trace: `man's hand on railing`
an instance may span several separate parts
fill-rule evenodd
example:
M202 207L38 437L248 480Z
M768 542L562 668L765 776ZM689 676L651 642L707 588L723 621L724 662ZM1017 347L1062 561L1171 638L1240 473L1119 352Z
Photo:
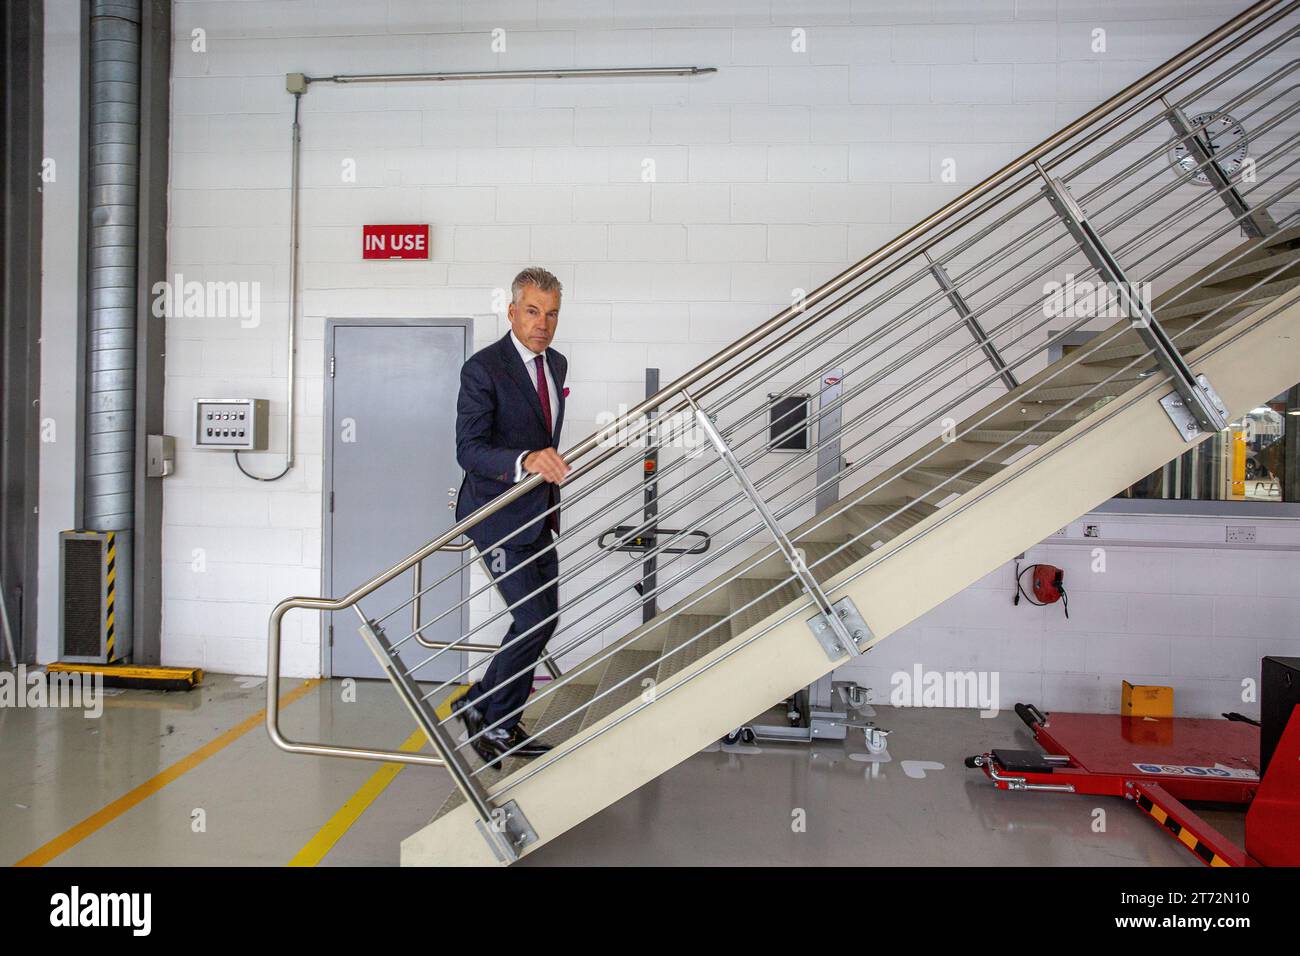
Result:
M526 471L533 474L539 474L548 481L557 484L561 483L570 472L570 467L561 455L553 448L546 448L530 453L524 458L523 466Z

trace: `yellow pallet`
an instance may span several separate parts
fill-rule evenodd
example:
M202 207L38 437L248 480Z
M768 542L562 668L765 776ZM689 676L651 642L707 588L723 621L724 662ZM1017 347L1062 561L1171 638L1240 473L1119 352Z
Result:
M132 687L149 689L188 690L201 684L204 676L202 668L107 664L54 662L46 667L48 673L76 673L102 676L105 686Z

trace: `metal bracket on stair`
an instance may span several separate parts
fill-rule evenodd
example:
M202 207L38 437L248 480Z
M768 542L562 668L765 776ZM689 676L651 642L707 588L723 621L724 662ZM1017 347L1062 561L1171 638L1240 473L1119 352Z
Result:
M1178 391L1174 391L1162 398L1160 403L1179 432L1188 442L1202 434L1202 428L1192 410ZM1197 388L1205 395L1206 400L1214 406L1226 420L1229 416L1225 405L1204 374L1196 375Z
M492 822L488 823L481 819L475 821L477 827L500 863L509 864L519 859L520 851L538 840L537 834L513 799L492 811Z
M871 631L851 600L845 596L831 605L836 615L835 623L828 619L828 615L819 613L806 620L806 624L826 652L829 659L836 661L846 654L853 656L862 655L860 643L872 637Z

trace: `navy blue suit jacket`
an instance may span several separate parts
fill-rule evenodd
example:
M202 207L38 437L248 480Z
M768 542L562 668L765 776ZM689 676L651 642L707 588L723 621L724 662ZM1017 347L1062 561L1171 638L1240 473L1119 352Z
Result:
M516 462L520 454L558 445L565 409L563 390L568 360L553 348L546 349L546 360L558 394L558 408L552 408L553 430L548 436L535 381L507 332L502 339L472 355L462 367L456 419L456 458L465 475L458 495L455 514L458 522L514 485ZM522 548L535 542L546 526L542 513L559 501L559 487L545 482L469 530L469 536L482 553L510 533L523 529L502 543L501 547Z

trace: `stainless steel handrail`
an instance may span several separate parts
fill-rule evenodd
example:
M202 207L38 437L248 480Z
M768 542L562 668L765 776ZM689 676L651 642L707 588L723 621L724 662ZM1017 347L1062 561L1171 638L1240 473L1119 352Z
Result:
M808 315L808 308L825 302L926 235L964 213L958 223L969 221L976 208L987 209L994 192L1041 161L1049 166L1075 151L1071 148L1055 158L1050 155L1076 135L1108 117L1107 129L1117 124L1116 110L1130 103L1124 118L1153 103L1164 91L1134 102L1167 78L1226 40L1207 60L1195 65L1192 74L1243 44L1267 26L1300 5L1279 0L1262 0L1056 133L809 294L802 303L782 311L566 452L571 462L587 456L611 436L633 427L649 411L658 409L690 388L695 396L702 396L734 377L738 369L723 370L726 365L759 345L758 353L746 356L749 362L766 356L819 319ZM457 537L542 483L540 476L533 476L503 494L400 562L338 599L296 597L280 602L272 612L268 628L268 732L278 747L293 752L438 765L442 759L387 751L291 742L278 729L279 642L283 615L293 609L336 611L356 606L360 600L446 546ZM609 459L616 449L607 449L574 469L575 478ZM703 381L715 372L722 373L710 381Z
M1143 205L1149 205L1162 195L1175 189L1180 183L1184 182L1192 176L1196 171L1196 169L1192 169L1180 177L1176 177L1174 181L1170 186L1163 190L1155 196L1144 201ZM924 300L920 303L913 306L907 312L884 327L886 329L891 326L895 325L910 314L915 312L924 306L928 302L942 297L942 292L935 292L928 300ZM1157 145L1153 150L1136 163L1130 165L1129 170L1136 168L1141 163L1167 148L1171 143L1179 141L1182 137L1175 136L1173 139L1168 142ZM745 421L751 419L759 413L756 411L741 419L741 421L731 426L729 430L733 433L736 428ZM1114 177L1105 184L1096 188L1090 195L1100 191L1115 180L1124 176L1126 171L1121 173ZM1239 98L1245 97L1258 88L1260 84L1255 85L1257 86L1251 88L1251 90L1245 91L1241 94L1239 94ZM1203 197L1202 199L1198 200L1190 206L1185 208L1191 209L1204 202L1207 197ZM715 412L719 407L725 407L729 399L724 399L722 402L714 405ZM992 336L988 336L981 340L981 343L986 347L988 346L991 340ZM1221 106L1224 109L1230 109L1234 101L1230 100ZM1239 121L1244 121L1249 118L1252 114L1246 114L1243 116L1238 117ZM855 314L870 308L870 305L861 307L857 310L855 310ZM443 612L443 616L444 616L454 610L460 605L457 605ZM1005 248L1009 248L1017 244L1017 240L1014 240L1003 247ZM833 405L837 405L845 401L850 393L846 393L844 397ZM1255 131L1257 135L1265 131L1268 127L1261 127ZM981 264L980 269L984 269L991 263L987 260ZM506 611L503 610L494 615L493 620L503 615ZM406 605L400 605L384 617L390 616L394 611L399 610ZM486 585L475 594L478 594L485 590L490 589L491 585ZM733 390L731 397L733 397L739 393L742 389ZM980 290L976 289L968 292L968 295L972 296ZM964 279L970 276L974 270L965 274L962 278ZM791 358L784 364L788 365L797 359ZM837 328L841 328L845 325L843 321L836 325ZM1032 238L1032 235L1039 230L1034 230L1030 235L1025 237L1025 239ZM1121 253L1127 246L1121 246L1117 251ZM869 337L874 338L879 333L878 329L877 332L874 333ZM416 632L414 631L407 637L416 636ZM1004 270L1003 275L1007 274L1011 270ZM1280 98L1281 94L1274 97L1274 100ZM591 516L587 516L584 521L590 520ZM399 646L403 641L399 641L395 646ZM420 642L428 646L428 642L424 641ZM576 573L580 573L582 569L578 568ZM1279 73L1284 71L1278 71L1273 75L1275 76ZM550 657L547 658L547 663L550 664ZM1004 215L1003 220L999 220L999 222L1003 221L1006 217ZM902 365L901 361L895 364ZM950 329L956 327L955 325L950 327ZM479 624L480 628L485 625ZM431 585L431 587L437 586L436 583L435 585ZM1050 222L1050 220L1045 220L1045 222ZM940 332L940 336L944 335ZM445 576L443 580L447 580ZM996 257L995 259L991 261L996 261ZM1274 123L1277 123L1275 119ZM1177 214L1181 216L1181 213ZM850 350L846 350L847 353ZM620 519L620 521L626 519ZM450 573L449 575L446 577L450 577ZM465 603L463 600L461 603ZM484 623L490 623L489 621ZM603 512L604 508L601 509ZM1024 208L1023 206L1019 208ZM383 618L378 619L382 620Z
M1199 199L1195 202L1184 208L1187 209L1194 209L1198 205L1205 203L1208 199L1212 198L1215 194L1212 190L1211 192ZM854 390L850 390L834 403L831 403L830 408L838 407L838 405L844 402L851 395ZM898 360L894 363L896 366L900 366L904 364L908 357L904 356ZM724 509L729 506L732 501L741 500L743 496L736 496L727 503L722 506ZM977 340L976 345L979 346L983 346L992 336L979 340ZM747 464L751 462L757 458L758 454L763 453L761 448L760 451L746 460ZM1191 169L1184 175L1189 176L1194 175L1196 170L1195 169ZM960 323L954 323L949 329L944 331L950 331L958 327ZM494 617L499 617L507 613L508 609L499 612ZM791 464L785 466L781 469L778 470L778 473L787 469L795 463L791 462ZM855 386L855 389L858 390L865 388L865 384L861 385ZM963 354L970 351L970 347L964 352L959 354L954 358L959 358ZM774 475L770 475L762 481L766 482L770 480ZM944 364L946 365L951 364L953 358L951 358ZM1179 213L1173 214L1176 216L1181 216L1184 214L1181 210ZM1128 246L1121 246L1117 251L1122 251ZM772 440L779 441L781 436L777 436L777 437ZM1177 179L1175 181L1175 186L1181 180ZM942 337L944 333L940 332L938 337ZM449 679L455 681L458 678L454 677ZM476 629L483 627L485 625L481 624ZM1171 217L1167 222L1173 221L1173 217ZM579 568L577 573L581 573L581 568ZM1262 160L1266 156L1261 156L1260 159ZM930 372L932 373L936 369L931 369ZM462 674L457 676L465 676L463 671ZM843 355L842 355L836 358L843 358ZM912 306L913 309L917 308L917 306ZM897 397L897 393L892 397ZM786 487L787 489L791 486L787 485ZM1023 314L1023 313L1018 313L1018 315ZM920 303L924 305L924 302ZM734 430L735 426L732 426ZM777 493L780 494L779 490ZM1003 323L1004 325L1007 323ZM519 636L522 637L523 635Z
M1195 208L1197 205L1205 202L1204 198L1200 200L1197 200L1197 202L1192 204L1192 207L1187 207L1190 208ZM1265 200L1265 203L1261 205L1263 206L1269 206L1269 204L1278 196L1274 196L1274 199ZM1292 142L1293 141L1289 138L1285 144L1284 142L1284 146L1286 146ZM1195 170L1188 170L1188 176L1191 176L1191 174L1195 173ZM1182 216L1183 214L1184 213L1180 212L1179 211L1178 216ZM1053 418L1055 417L1053 416L1048 416L1048 419ZM1264 156L1261 156L1261 160L1264 159ZM1145 205L1150 203L1144 203L1144 207ZM810 496L806 496L805 499L808 497L812 497ZM1209 195L1214 195L1213 193ZM1170 220L1165 220L1168 221L1172 221ZM1292 164L1287 164L1290 165ZM775 437L774 440L775 442ZM585 664L584 667L586 666Z
M531 764L493 794L498 799L547 766L581 748L650 704L642 703L623 714L610 723L596 728L591 734L564 742L562 746ZM978 495L963 502L960 507L950 512L945 511L934 524L929 525L918 533L882 550L880 554L850 576L838 582L829 593L839 592L878 564L931 533L934 529L993 493L1003 482L999 481L980 491ZM814 603L812 596L806 593L805 600L794 602L785 615L739 642L733 642L720 656L703 667L702 671L707 670L749 645L772 629L813 607ZM1137 395L1126 398L1125 405L1144 398L1163 385L1166 380L1152 379L1136 390ZM655 700L661 699L691 678L687 677L673 682L667 687L656 687ZM1080 433L1047 450L1044 457L1055 455L1081 437ZM762 595L752 600L746 607L750 606L782 588L792 580L792 576L777 583ZM629 675L605 693L609 693L620 686L635 680L646 669L642 668ZM569 716L565 714L535 732L543 735ZM1088 353L1106 345L1105 341L1090 345ZM1149 352L1131 362L1129 367L1141 364ZM708 631L704 631L690 639L686 644L700 640ZM981 458L983 462L997 454L996 448ZM1014 466L1006 466L1007 472L1015 472ZM834 515L822 518L819 524L831 519ZM1295 219L1300 216L1299 211L1288 218ZM851 546L849 541L836 550ZM826 555L821 561L829 560L832 555ZM481 768L473 772L476 776L482 772ZM808 566L813 569L820 561ZM1286 267L1280 267L1276 272L1282 272Z

